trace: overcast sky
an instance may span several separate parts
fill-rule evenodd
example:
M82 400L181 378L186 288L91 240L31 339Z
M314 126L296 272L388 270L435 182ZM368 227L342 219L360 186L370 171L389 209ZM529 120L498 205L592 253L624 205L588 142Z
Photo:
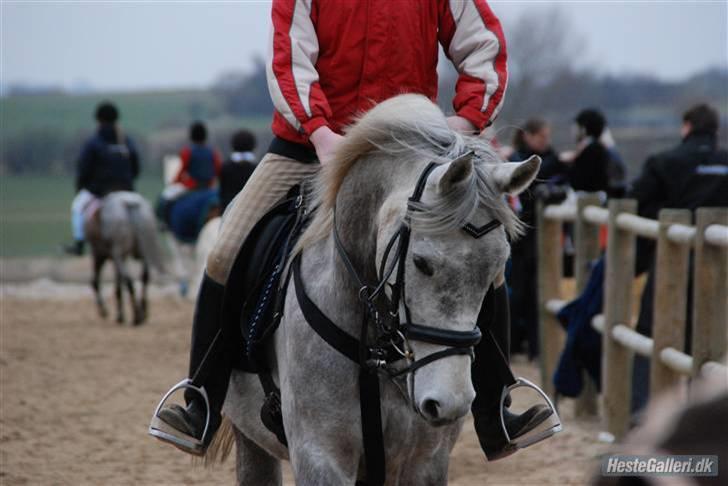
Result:
M263 1L186 1L14 1L0 0L1 38L0 80L4 84L19 82L70 87L86 83L97 89L133 89L159 87L206 86L223 71L248 69L252 56L266 54L270 3ZM728 9L726 0L700 1L631 0L615 1L527 1L491 0L490 4L507 29L526 9L538 9L556 3L568 14L587 47L579 64L595 67L605 73L637 73L654 74L666 79L679 79L710 66L728 66Z

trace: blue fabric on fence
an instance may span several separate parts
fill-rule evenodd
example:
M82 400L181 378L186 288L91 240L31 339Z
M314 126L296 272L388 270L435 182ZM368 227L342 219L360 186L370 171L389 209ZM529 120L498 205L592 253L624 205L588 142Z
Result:
M219 199L217 189L195 190L185 194L173 202L172 206L169 210L169 226L176 238L181 241L190 243L196 241L198 235L204 224L209 211L213 207L219 205Z
M557 317L566 330L567 334L566 344L563 350L556 370L553 379L557 393L570 397L575 397L579 395L583 387L582 370L586 370L595 383L598 391L600 388L602 341L601 335L591 327L592 318L602 312L603 300L603 284L605 264L603 257L595 262L585 289L576 299L569 303L558 313Z

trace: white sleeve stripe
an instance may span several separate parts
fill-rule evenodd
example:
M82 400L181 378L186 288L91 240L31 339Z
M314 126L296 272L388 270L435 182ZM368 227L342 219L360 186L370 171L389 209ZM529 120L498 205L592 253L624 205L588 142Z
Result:
M449 54L458 71L483 80L485 84L485 91L481 111L485 111L492 95L498 88L499 84L498 75L494 65L497 56L500 50L500 44L496 35L487 29L485 22L473 1L450 0L449 4L456 28L449 47ZM499 104L503 103L504 96Z
M266 64L267 82L272 101L276 110L285 118L287 122L293 126L296 130L300 130L301 126L293 111L289 105L287 100L283 95L273 69L273 56L274 50L273 46L274 40L274 26L271 26L269 38L269 50L268 61Z
M290 40L290 64L291 73L301 105L307 117L312 117L310 101L311 85L318 81L318 74L315 68L318 56L318 40L310 18L311 0L297 0L294 5L293 17L287 34ZM288 101L283 94L273 68L274 46L274 27L272 25L269 40L269 54L266 69L269 90L276 110L283 115L288 122L298 130L301 125Z
M318 81L318 73L315 68L319 49L318 40L310 18L311 0L296 1L290 32L291 44L292 72L301 103L308 117L312 116L310 104L310 93L311 85Z

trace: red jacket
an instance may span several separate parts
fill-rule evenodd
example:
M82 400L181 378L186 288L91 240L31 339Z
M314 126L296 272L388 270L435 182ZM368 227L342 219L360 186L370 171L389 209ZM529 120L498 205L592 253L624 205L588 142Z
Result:
M437 95L438 41L459 73L453 105L456 112L481 130L492 122L501 107L507 82L506 45L499 21L484 0L272 0L272 55L268 63L268 84L275 108L272 127L274 134L291 142L308 143L309 134L325 124L338 133L357 115L379 102L401 93L422 93L434 101Z

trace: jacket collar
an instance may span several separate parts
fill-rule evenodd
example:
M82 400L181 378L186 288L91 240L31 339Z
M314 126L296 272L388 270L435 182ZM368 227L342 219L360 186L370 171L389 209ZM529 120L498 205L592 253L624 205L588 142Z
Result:
M713 149L717 146L717 138L714 134L702 133L690 133L683 138L682 144L700 147L707 146Z

